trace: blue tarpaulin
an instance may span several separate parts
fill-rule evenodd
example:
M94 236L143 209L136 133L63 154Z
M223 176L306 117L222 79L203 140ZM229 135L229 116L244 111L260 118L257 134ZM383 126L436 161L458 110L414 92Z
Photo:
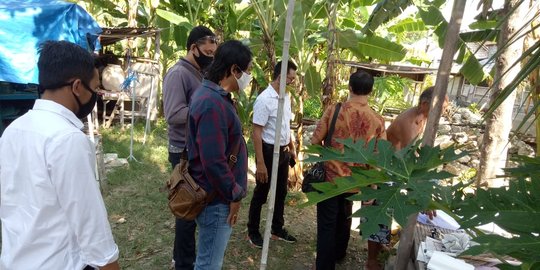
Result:
M0 81L19 83L38 83L38 73L37 66L39 45L45 40L66 40L77 44L91 51L99 46L97 39L101 29L95 20L82 8L76 4L62 1L50 0L2 0L0 4Z

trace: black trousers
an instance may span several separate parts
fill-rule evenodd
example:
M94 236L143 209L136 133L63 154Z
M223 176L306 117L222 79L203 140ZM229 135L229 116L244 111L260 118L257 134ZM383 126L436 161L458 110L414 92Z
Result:
M268 181L264 183L257 181L253 192L253 196L250 204L248 222L247 226L249 234L259 233L260 219L262 207L266 202L270 188L271 171L273 158L273 145L263 143L263 154L264 162L268 172ZM289 163L290 155L287 147L280 147L280 156L278 168L277 183L276 195L274 209L274 213L272 223L272 231L276 232L282 230L284 225L284 204L287 193L287 188L289 168Z
M341 194L341 195L328 199L317 204L317 241L316 270L334 270L336 262L344 258L347 250L350 234L352 207L352 201L345 199L352 194Z
M175 235L173 251L173 257L175 261L175 270L193 270L196 257L196 243L195 239L196 223L195 221L188 221L180 219L176 219ZM181 153L169 153L169 161L171 165L173 169L180 161Z

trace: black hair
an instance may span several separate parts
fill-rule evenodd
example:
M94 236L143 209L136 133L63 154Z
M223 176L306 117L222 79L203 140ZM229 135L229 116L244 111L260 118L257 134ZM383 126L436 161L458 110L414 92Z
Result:
M215 34L208 28L204 26L197 26L191 30L188 36L186 49L189 51L192 44L195 44L198 40L207 36L215 36Z
M353 93L357 95L367 95L371 93L373 88L374 80L373 76L368 73L364 71L356 71L356 72L350 75L349 84L350 87Z
M68 83L71 78L78 78L88 85L94 76L95 69L94 58L90 52L83 48L73 43L65 41L45 41L40 46L39 52L40 54L38 62L39 77L38 77L40 89L44 90L47 89L52 90Z
M250 49L245 45L241 42L237 40L229 40L220 45L217 49L214 55L214 59L211 65L207 68L206 78L211 81L217 84L219 83L219 81L231 75L231 67L235 65L242 71L245 71L252 60L252 53Z
M430 103L431 102L434 90L434 89L433 85L432 87L429 87L422 92L419 98L419 106L422 102L426 102Z
M276 80L280 75L281 71L282 61L280 61L275 65L272 76L272 80ZM287 64L287 74L291 69L295 71L297 70L297 66L291 61L289 60Z

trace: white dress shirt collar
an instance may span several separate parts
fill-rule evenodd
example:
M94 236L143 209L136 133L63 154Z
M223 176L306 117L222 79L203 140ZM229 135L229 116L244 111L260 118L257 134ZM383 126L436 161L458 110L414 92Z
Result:
M73 112L62 105L56 102L51 100L41 99L37 99L33 107L33 110L40 110L52 112L60 115L65 118L70 122L76 127L81 130L84 126L84 124L77 118Z

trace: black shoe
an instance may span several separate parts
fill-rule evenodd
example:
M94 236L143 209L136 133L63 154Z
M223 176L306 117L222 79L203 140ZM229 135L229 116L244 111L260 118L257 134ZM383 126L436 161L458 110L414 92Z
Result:
M249 241L253 246L258 248L261 249L263 248L263 240L261 235L259 234L261 233L256 233L252 234L248 234L248 237Z
M293 236L291 235L284 229L283 229L278 232L272 232L272 238L275 239L284 241L290 243L294 243L298 240Z

